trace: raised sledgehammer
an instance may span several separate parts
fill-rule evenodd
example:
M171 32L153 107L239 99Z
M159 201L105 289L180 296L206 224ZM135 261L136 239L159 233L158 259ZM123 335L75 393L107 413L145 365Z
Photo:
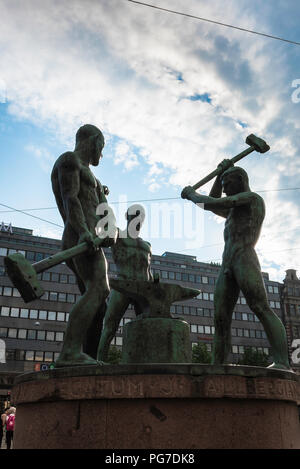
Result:
M44 291L39 282L37 274L42 272L69 259L84 253L89 250L89 243L84 242L69 249L62 251L39 262L32 264L20 253L16 253L3 258L7 273L14 286L18 289L23 299L26 303L41 297L43 295ZM102 238L96 237L94 243L95 247L100 247L106 238ZM115 238L111 240L115 243ZM115 236L116 238L117 232L116 230Z
M233 164L240 160L252 152L256 151L260 153L264 153L268 151L270 147L264 140L252 134L247 137L245 142L250 146L242 152L235 156L231 160ZM196 190L208 182L216 176L222 173L222 168L218 168L212 172L204 178L194 185L192 186L194 190Z

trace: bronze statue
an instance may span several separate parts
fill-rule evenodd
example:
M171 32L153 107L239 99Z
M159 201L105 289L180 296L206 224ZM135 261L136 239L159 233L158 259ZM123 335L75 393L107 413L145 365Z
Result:
M263 199L257 194L250 190L247 172L239 167L233 167L233 160L224 160L218 167L216 179L210 192L209 196L200 195L190 186L185 187L181 193L182 198L190 200L196 204L203 204L203 208L212 212L226 219L224 234L225 245L221 270L217 282L214 295L215 309L215 330L213 354L213 364L221 364L225 362L231 346L231 324L233 311L241 289L250 308L261 322L271 345L274 362L270 367L285 369L290 369L285 328L279 318L272 310L269 305L258 259L254 247L259 237L261 228L265 215L265 207ZM222 190L227 196L222 198Z
M130 206L126 213L127 225L125 232L120 230L115 244L111 247L114 261L118 270L118 278L125 280L135 280L152 281L153 279L150 267L151 259L151 245L142 239L139 235L145 216L144 208L140 205L136 205ZM120 321L128 307L130 303L133 304L136 315L143 313L137 302L127 294L121 293L113 288L110 294L98 351L98 360L102 361L106 361L110 344L118 328Z
M108 190L95 177L90 169L89 165L98 166L104 145L104 138L102 132L96 127L92 125L84 125L76 132L76 143L74 151L62 154L55 163L51 176L52 186L57 205L65 225L62 239L63 249L67 249L84 242L88 243L90 249L82 254L67 260L67 264L74 273L82 296L71 310L63 345L61 353L55 366L85 365L96 364L97 347L99 342L106 305L106 299L109 293L109 288L107 272L107 263L102 249L97 246L95 230L100 217L95 214L100 203L107 203L106 197ZM116 241L112 238L108 238L104 245L109 246Z

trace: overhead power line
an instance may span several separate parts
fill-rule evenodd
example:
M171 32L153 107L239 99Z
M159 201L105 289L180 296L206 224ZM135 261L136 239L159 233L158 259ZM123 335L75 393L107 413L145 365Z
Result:
M15 211L26 215L44 222L51 224L60 228L62 228L64 227L48 220L32 215L28 213L23 210L16 209L12 207L8 206L4 204L0 203L1 206L8 208L12 211Z
M164 8L159 6L146 3L134 0L127 0L128 2L155 9L162 11L187 17L214 24L238 30L249 33L254 34L272 39L281 41L296 45L300 45L300 42L290 40L280 37L260 32L228 24L213 20L186 13L173 10Z
M111 205L114 204L114 205L128 203L139 203L143 202L162 201L175 200L179 200L182 198L177 196L178 197L172 197L145 199L135 200L121 201L111 201L107 202ZM12 208L9 210L1 210L0 213L10 213L15 211L19 211L23 213L25 212L34 211L52 210L57 209L56 205L51 207L30 208L22 209L16 209ZM260 193L273 192L289 191L300 190L300 186L295 188L270 189L264 190L255 190L254 192ZM1 205L5 207L7 207L6 205L2 204L0 204ZM56 225L59 226L61 225Z

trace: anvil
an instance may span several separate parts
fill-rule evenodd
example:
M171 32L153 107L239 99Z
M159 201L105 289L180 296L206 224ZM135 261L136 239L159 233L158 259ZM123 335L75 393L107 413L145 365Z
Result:
M171 318L170 307L173 302L187 300L195 297L200 294L200 290L183 287L177 284L161 283L156 279L153 281L144 281L120 279L110 279L110 286L121 293L133 299L138 305L142 312L139 317L148 317Z

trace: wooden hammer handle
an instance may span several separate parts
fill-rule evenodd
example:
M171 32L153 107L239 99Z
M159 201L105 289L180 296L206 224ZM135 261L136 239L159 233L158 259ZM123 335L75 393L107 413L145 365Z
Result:
M217 168L212 172L204 178L194 185L192 186L194 190L196 190L208 182L216 176L220 175L221 174L223 170L221 168ZM255 150L255 146L250 146L245 150L234 157L231 160L233 164L246 156Z

